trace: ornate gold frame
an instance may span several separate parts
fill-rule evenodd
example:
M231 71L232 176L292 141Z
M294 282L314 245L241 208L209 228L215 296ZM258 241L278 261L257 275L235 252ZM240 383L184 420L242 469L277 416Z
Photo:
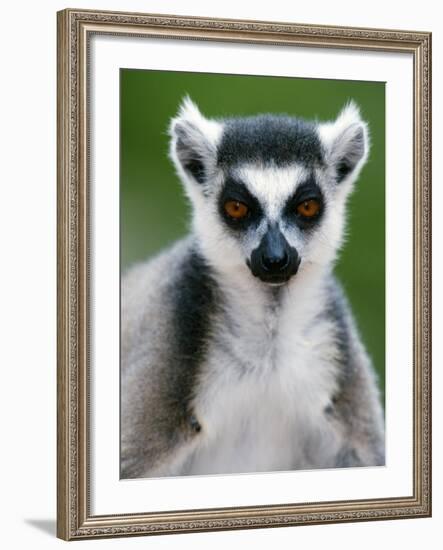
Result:
M431 33L306 25L269 22L228 20L68 9L58 13L58 371L58 488L57 535L66 540L97 537L174 533L386 519L425 517L431 515L431 248ZM413 297L414 317L414 427L413 496L401 498L195 510L176 512L139 513L131 515L91 516L88 495L88 284L88 99L87 94L88 42L95 33L124 35L291 45L412 53L414 62L414 293Z

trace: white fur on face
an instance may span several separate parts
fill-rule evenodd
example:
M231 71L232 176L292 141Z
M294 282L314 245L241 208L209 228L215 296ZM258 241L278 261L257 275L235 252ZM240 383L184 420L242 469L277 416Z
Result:
M279 166L262 166L250 164L241 166L234 170L234 175L246 185L251 193L259 200L260 204L263 209L266 216L270 222L277 222L281 216L281 212L286 202L295 192L299 184L305 182L309 174L308 170L302 166L295 164L283 167Z
M290 222L282 215L288 199L296 192L297 187L305 182L310 173L304 166L296 165L283 167L271 166L245 165L234 171L235 176L242 181L259 201L264 214L260 224L249 231L235 235L227 228L218 211L215 196L205 197L199 193L194 202L193 228L200 241L204 254L213 266L223 271L251 280L252 275L246 263L252 252L260 243L270 223L277 224L290 245L296 249L302 260L302 271L310 265L324 266L333 263L342 244L345 222L347 193L341 188L337 191L335 182L331 181L327 170L319 168L314 170L315 179L322 191L324 199L324 212L320 221L311 231L305 232L294 223ZM221 187L222 182L218 182L217 187Z
M261 167L257 165L248 165L238 168L234 173L248 188L251 193L258 199L264 212L264 219L252 236L248 234L244 249L247 255L259 244L270 223L276 223L289 243L296 249L304 262L324 265L333 261L342 242L343 233L345 222L345 206L347 193L343 193L342 189L338 190L327 169L317 168L310 172L306 167L296 164L283 167L273 166ZM316 182L321 189L324 199L324 213L318 225L314 227L313 231L306 233L294 224L285 220L282 214L287 202L295 193L298 187L305 182L310 175L314 175Z
M310 265L322 265L333 264L343 241L347 198L359 173L367 158L369 145L367 124L362 120L357 106L352 101L343 109L336 120L318 124L317 131L324 148L326 167L308 167L297 164L286 166L252 163L231 167L231 173L246 185L249 190L258 200L264 213L262 222L253 230L236 235L229 231L218 212L217 197L226 176L217 165L217 147L223 135L223 122L205 118L194 103L189 98L185 98L176 117L172 121L170 126L171 142L170 154L193 206L193 230L200 242L204 255L212 265L222 271L250 279L251 274L245 263L251 253L259 244L270 223L277 223L290 245L296 248L302 259L301 270ZM306 232L284 219L282 212L287 201L296 190L312 173L322 191L324 199L324 213L318 224L312 231ZM206 177L203 183L196 180L186 167L187 159L199 158L204 166ZM335 181L339 166L344 163L349 166L349 170L340 182ZM177 150L179 139L181 147Z

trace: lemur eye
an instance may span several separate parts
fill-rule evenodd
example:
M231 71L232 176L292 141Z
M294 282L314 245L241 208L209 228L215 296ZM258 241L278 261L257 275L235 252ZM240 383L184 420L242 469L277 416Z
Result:
M244 218L248 214L249 210L247 206L243 203L238 201L232 200L228 200L224 205L224 209L228 216L234 219L240 219Z
M320 207L320 202L315 199L311 199L300 202L296 207L297 213L306 218L311 218L315 216L319 213Z

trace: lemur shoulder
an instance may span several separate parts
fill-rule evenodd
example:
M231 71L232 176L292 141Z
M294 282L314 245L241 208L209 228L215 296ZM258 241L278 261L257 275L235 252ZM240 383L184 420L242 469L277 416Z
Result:
M332 269L343 240L347 199L367 158L369 146L368 129L354 103L348 104L333 122L318 123L287 116L261 115L243 118L207 119L190 99L186 99L170 126L171 145L170 154L192 207L192 229L187 237L153 259L130 268L122 282L121 350L122 372L121 405L121 476L125 478L215 473L271 471L384 464L384 438L383 417L374 370L360 338L349 306Z

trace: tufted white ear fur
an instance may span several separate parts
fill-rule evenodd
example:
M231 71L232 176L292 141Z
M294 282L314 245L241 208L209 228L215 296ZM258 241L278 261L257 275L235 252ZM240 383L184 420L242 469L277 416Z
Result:
M334 169L337 182L339 183L343 181L351 182L355 180L367 159L369 150L369 137L368 126L366 122L362 120L358 106L351 100L342 110L335 121L323 123L319 125L319 134L326 152L327 161Z
M170 156L183 180L188 182L205 186L213 174L216 166L217 154L217 145L221 137L223 125L215 120L210 120L204 117L190 97L186 96L182 102L176 117L172 119L169 129L171 139L170 146Z

